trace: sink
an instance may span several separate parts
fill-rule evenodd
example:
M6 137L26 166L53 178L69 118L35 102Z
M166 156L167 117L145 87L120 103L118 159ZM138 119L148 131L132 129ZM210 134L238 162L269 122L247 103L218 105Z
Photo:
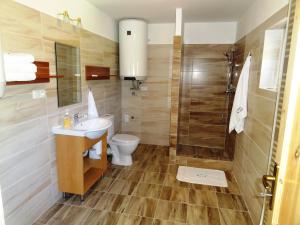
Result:
M56 126L52 128L52 132L55 134L67 135L83 137L86 137L90 139L96 139L102 136L112 124L110 120L102 118L93 118L95 119L90 119L81 121L74 126L73 128L67 129L63 128L63 126Z
M112 124L113 123L109 120L102 118L94 118L96 119L91 119L82 121L80 122L73 128L74 130L85 131L85 136L91 139L95 139L101 137L107 130Z

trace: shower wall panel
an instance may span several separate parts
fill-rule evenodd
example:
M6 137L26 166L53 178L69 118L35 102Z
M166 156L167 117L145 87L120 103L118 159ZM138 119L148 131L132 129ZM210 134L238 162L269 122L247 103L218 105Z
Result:
M226 78L228 62L224 56L224 52L228 51L233 45L184 45L184 55L182 71L180 106L179 129L179 139L178 154L195 157L219 159L229 159L229 155L225 152L225 144L229 99L226 93L227 78Z

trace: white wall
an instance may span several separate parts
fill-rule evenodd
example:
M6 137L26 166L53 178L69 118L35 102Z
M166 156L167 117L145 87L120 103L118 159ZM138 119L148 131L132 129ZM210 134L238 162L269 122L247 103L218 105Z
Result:
M15 0L15 1L54 17L57 17L57 14L65 10L69 11L71 17L82 17L82 24L83 28L87 30L115 41L118 40L117 33L117 29L116 22L110 17L85 0Z
M289 3L289 0L257 0L253 2L253 3L249 8L243 15L239 21L238 20L237 36L237 40L239 40L247 34L249 33L269 18Z
M231 44L235 43L236 37L237 22L213 22L211 23L184 23L184 43L187 44ZM173 44L173 37L175 34L175 23L167 23L163 24L148 24L148 32L149 44Z
M151 44L173 44L173 38L175 34L175 23L164 23L160 24L148 24L148 43Z
M184 43L187 44L231 44L235 43L236 37L237 22L208 22L206 23L185 23L184 26Z

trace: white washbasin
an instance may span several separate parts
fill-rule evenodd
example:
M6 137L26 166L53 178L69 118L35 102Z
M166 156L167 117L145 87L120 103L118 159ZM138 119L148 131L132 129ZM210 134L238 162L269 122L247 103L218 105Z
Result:
M72 128L68 129L63 128L63 126L56 126L52 128L52 132L55 134L68 135L75 136L86 137L90 139L95 139L101 137L113 123L110 120L102 118L96 118L94 119L90 119L82 121L81 121Z

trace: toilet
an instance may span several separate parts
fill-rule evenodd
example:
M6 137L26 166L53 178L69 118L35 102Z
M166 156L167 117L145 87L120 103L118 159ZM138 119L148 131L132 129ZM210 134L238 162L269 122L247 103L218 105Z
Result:
M140 139L137 137L133 135L123 134L114 134L114 115L108 114L105 115L100 118L103 118L108 119L112 122L112 126L108 129L108 133L107 140L110 147L110 150L112 154L112 164L116 165L127 166L131 166L133 162L132 158L132 154L136 149L139 143Z

